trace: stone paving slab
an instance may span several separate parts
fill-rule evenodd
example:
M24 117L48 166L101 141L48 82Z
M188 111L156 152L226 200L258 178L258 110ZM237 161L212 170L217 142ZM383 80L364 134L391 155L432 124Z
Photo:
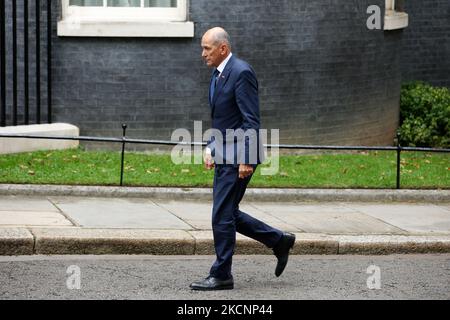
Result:
M81 226L92 228L126 228L159 229L173 229L188 230L192 228L183 221L163 208L160 207L151 201L146 199L112 199L90 198L56 197L51 199L62 211Z
M211 212L212 208L211 204L199 202L175 201L155 201L156 204L170 212L184 221L192 227L192 229L198 229L200 230L211 229Z
M282 206L273 203L269 204L261 204L253 203L253 206L263 211L267 212L288 224L292 225L306 233L350 234L360 233L375 234L405 234L405 231L372 217L357 212L340 204L317 205L301 204L283 204Z
M193 202L181 201L156 201L157 205L166 209L187 223L195 229L200 230L210 230L211 228L212 203ZM277 218L264 212L249 204L242 204L240 207L241 210L262 221L274 227L284 231L300 231L293 226L288 224Z
M5 226L10 226L14 225L19 226L74 226L65 216L60 213L54 212L36 211L38 212L30 211L6 211L0 210L0 225Z
M446 233L450 234L450 211L443 206L428 205L392 204L351 204L351 208L372 217L379 219L396 226L411 233Z
M283 231L294 232L301 232L301 230L295 226L284 221L279 217L274 214L271 214L264 211L250 203L248 204L244 204L240 205L240 210L268 224L273 227Z
M16 196L0 195L0 201L1 205L0 210L9 211L16 211L14 210L23 211L37 211L56 212L60 212L50 201L43 197L20 196Z

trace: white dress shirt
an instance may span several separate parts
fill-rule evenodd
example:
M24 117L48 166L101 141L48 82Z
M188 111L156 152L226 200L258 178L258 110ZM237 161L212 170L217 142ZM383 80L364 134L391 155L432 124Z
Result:
M221 75L226 66L226 65L232 56L232 53L230 52L226 59L223 61L222 62L217 68L217 69L219 72L219 76Z

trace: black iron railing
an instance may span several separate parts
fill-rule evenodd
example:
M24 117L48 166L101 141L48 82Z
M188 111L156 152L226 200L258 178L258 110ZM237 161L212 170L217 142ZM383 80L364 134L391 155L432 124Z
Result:
M122 124L123 134L121 138L101 137L77 136L55 136L12 134L0 134L0 138L15 138L38 139L63 140L94 142L117 143L122 145L120 167L120 186L123 186L124 165L126 144L162 145L167 146L183 145L186 146L206 146L206 142L186 142L155 140L133 139L126 137L127 124ZM395 151L397 155L396 166L396 189L401 189L401 152L420 152L443 153L450 153L450 149L442 148L402 147L398 142L396 146L328 146L306 145L290 145L284 144L276 145L268 144L263 146L269 148L273 148L295 150L325 150L348 151ZM399 141L398 135L396 140Z
M51 73L52 59L52 19L51 0L46 0L46 5L42 6L40 0L35 0L35 14L34 18L29 16L29 8L31 1L23 1L23 14L19 16L17 4L15 0L11 1L11 24L8 24L5 9L5 1L0 0L0 62L1 66L0 71L0 127L11 125L15 126L19 124L30 124L30 122L40 124L42 112L41 107L42 92L46 90L47 101L46 120L47 124L52 122L52 77ZM18 42L19 36L17 28L18 21L23 21L23 47L24 59L22 64L18 66ZM34 120L30 116L30 99L29 88L30 80L34 80L36 88L35 101ZM41 45L41 14L42 16L45 9L46 11L46 27L47 31L46 42L46 46ZM23 73L23 101L19 107L18 92L18 75L21 70ZM34 38L35 44L35 58L30 62L35 62L35 70L30 70L29 66L32 53L30 55L30 38ZM10 90L12 91L12 98L7 100L7 68L11 68L12 77ZM47 78L46 88L42 88L41 79L41 73L46 72ZM6 32L11 30L11 50L7 50L9 44L6 40ZM35 22L34 36L29 33L29 29L30 19ZM46 47L46 59L41 57L41 53ZM11 58L12 64L7 66L7 56ZM19 114L23 115L19 120Z

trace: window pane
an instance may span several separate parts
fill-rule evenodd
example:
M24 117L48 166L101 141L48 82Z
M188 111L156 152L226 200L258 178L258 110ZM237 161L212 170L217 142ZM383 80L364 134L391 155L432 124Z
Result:
M147 7L171 7L176 8L177 6L177 0L145 0L144 2L144 6Z
M70 0L69 5L80 6L103 6L103 0Z
M140 0L108 0L107 5L107 6L116 7L140 7Z

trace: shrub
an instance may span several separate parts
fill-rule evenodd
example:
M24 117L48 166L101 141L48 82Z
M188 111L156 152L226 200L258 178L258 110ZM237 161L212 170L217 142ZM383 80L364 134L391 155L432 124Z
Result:
M404 146L431 147L450 147L450 92L448 88L441 88L433 87L422 82L414 82L402 85L400 107L400 143Z

